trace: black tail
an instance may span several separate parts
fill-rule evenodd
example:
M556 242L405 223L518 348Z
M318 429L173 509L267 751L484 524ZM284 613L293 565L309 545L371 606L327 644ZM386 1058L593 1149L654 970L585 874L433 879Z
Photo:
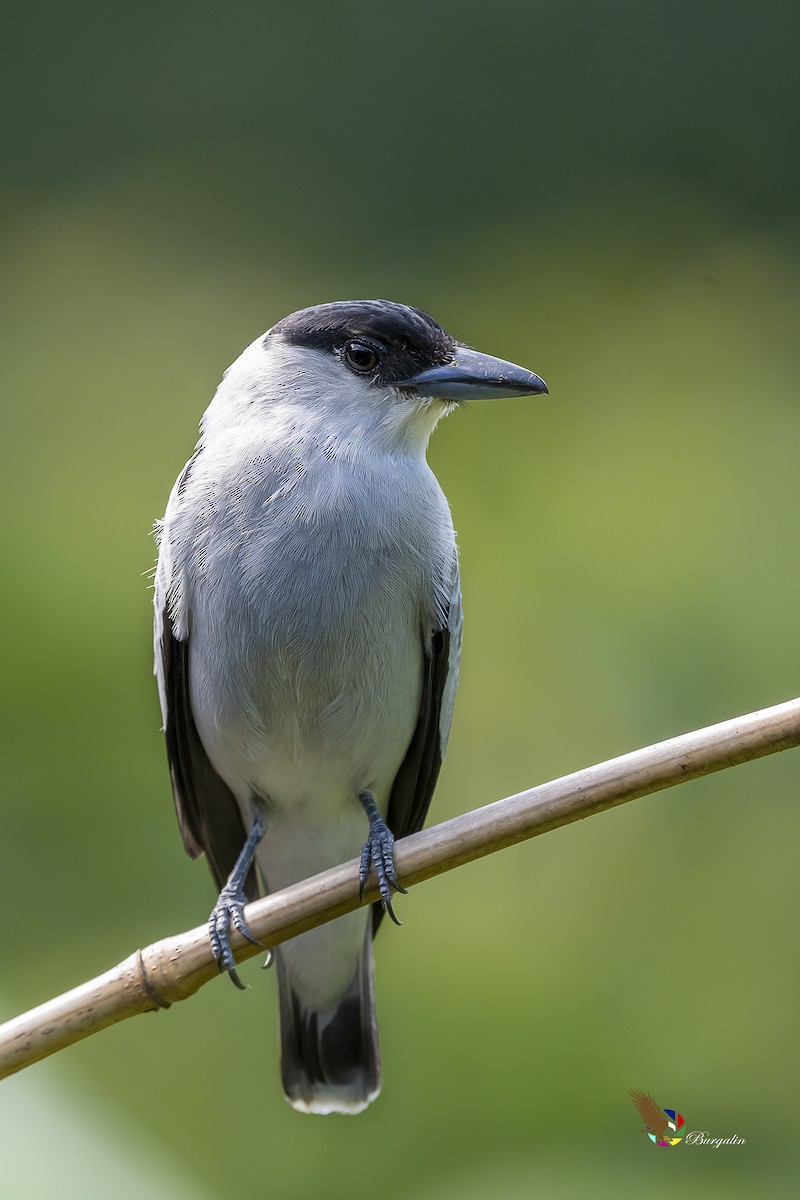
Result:
M276 956L280 1004L281 1067L282 1082L287 1099L298 1110L311 1113L355 1113L364 1109L379 1093L381 1084L381 1067L373 989L372 931L368 928L359 965L346 991L334 1005L323 1011L309 1010L294 992L283 965L279 947Z

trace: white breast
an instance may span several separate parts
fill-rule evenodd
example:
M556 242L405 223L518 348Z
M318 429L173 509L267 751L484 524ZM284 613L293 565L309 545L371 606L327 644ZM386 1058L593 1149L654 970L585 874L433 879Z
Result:
M424 459L395 462L320 458L309 445L284 446L258 454L249 443L234 453L199 455L174 513L168 513L170 538L180 543L189 618L192 703L199 732L215 768L243 801L254 791L279 807L319 801L325 792L328 804L349 803L359 789L386 793L403 758L416 723L422 668L422 631L431 629L441 608L454 554L454 536L448 506Z

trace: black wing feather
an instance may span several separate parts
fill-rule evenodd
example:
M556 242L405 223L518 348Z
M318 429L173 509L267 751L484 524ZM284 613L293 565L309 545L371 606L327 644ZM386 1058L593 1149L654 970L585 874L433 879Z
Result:
M450 632L447 628L435 631L425 656L423 682L418 721L407 752L395 779L390 797L387 822L396 839L402 838L421 829L428 811L442 762L440 719L442 700L449 662Z
M247 838L235 796L214 769L203 747L192 712L189 684L189 642L179 640L174 636L166 602L164 606L161 652L166 707L165 728L168 760L178 821L187 851L193 858L205 853L213 876L220 890L224 885ZM255 871L251 871L244 886L250 900L258 897L259 891Z
M428 645L424 647L424 669L418 720L410 744L392 787L388 809L387 824L397 840L421 829L427 814L443 760L442 727L442 705L448 676L453 667L451 651L451 627L435 630ZM380 903L373 905L373 933L377 932L384 911Z

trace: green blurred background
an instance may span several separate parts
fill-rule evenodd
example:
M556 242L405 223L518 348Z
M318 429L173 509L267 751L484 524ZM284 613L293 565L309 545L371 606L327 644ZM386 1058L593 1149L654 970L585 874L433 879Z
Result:
M796 5L606 2L338 4L33 2L6 11L0 49L3 425L3 921L2 1012L9 1016L102 971L138 946L203 921L214 898L206 868L185 858L174 820L150 661L150 528L195 440L197 422L223 370L245 345L288 311L327 299L383 296L423 306L472 345L531 366L549 381L551 397L472 406L439 428L429 456L452 503L462 551L467 633L454 732L431 817L437 821L576 768L797 694L800 185ZM283 1102L278 1084L274 979L250 963L243 996L222 979L182 1006L114 1028L1 1085L4 1198L131 1196L471 1200L486 1197L794 1195L798 1063L796 806L800 760L796 751L747 765L581 823L414 889L376 946L386 1085L380 1101L359 1118L302 1118ZM655 1150L627 1096L633 1086L684 1112L688 1128L747 1138L745 1148Z

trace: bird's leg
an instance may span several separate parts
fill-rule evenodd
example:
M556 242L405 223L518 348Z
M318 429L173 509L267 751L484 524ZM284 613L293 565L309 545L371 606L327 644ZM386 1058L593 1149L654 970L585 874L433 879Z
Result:
M393 855L394 837L379 811L372 795L369 791L360 792L358 798L369 820L369 831L368 838L362 849L359 876L359 894L362 898L371 867L374 868L380 894L383 909L397 926L401 924L393 910L391 899L393 890L405 894L406 890L399 883L396 872Z
M249 899L244 890L244 884L255 858L256 850L264 834L266 826L262 813L254 806L250 829L246 841L210 915L208 925L212 952L220 970L227 970L233 983L240 989L246 989L235 969L235 961L230 944L230 934L231 926L253 945L263 945L251 933L245 920L243 909Z

